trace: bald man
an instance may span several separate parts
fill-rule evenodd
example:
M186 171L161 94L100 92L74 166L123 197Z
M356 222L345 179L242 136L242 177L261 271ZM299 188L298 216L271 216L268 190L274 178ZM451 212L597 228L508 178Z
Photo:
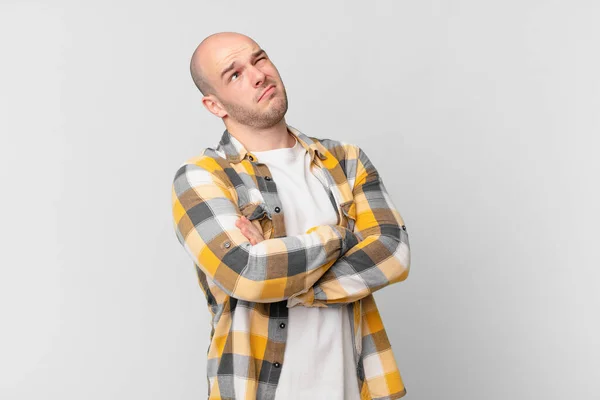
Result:
M172 191L174 225L178 240L192 259L211 314L211 337L207 357L208 399L324 399L333 400L396 399L404 396L406 391L372 293L407 278L410 264L410 251L406 226L390 198L380 175L360 146L336 140L310 137L285 122L289 101L280 74L265 50L249 37L231 31L210 35L198 45L191 58L190 71L206 109L222 120L226 128L217 146L208 148L180 165L175 175Z

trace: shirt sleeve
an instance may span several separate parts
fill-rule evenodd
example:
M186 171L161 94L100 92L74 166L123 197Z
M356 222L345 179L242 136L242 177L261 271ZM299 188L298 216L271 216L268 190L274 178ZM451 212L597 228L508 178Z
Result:
M302 235L268 239L253 246L235 225L241 214L237 204L237 195L227 187L225 173L219 164L211 157L202 157L193 163L183 164L176 173L172 187L173 223L178 240L196 265L219 287L231 297L248 301L265 303L281 301L308 291L335 261L358 242L357 237L345 227L336 225L325 225L314 227Z
M288 308L298 304L310 307L329 307L353 302L363 298L388 285L405 280L409 274L410 264L410 249L407 230L403 219L393 203L377 170L364 151L357 146L354 146L357 157L356 179L353 188L354 204L356 217L354 231L359 237L361 241L336 261L328 271L307 292L288 300Z

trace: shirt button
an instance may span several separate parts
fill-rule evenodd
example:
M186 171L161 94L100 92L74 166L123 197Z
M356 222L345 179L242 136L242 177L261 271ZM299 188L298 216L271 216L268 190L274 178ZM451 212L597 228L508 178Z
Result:
M285 328L286 324L285 326L285 323L282 322L282 324L281 322L279 326L281 329Z
M275 368L278 368L282 365L278 362L276 362L273 364Z
M229 248L231 245L231 243L229 242L225 242L224 245L225 248Z
M271 177L270 176L266 176L265 179L265 180L270 181L271 179Z
M279 213L281 209L279 208L281 207L275 207L274 211L278 213Z

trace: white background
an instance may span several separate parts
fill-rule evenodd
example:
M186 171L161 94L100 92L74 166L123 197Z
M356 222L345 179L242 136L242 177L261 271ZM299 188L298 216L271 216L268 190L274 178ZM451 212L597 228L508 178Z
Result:
M210 33L231 30L248 34L270 53L285 82L290 101L287 122L310 136L335 138L360 145L375 163L408 227L413 257L410 278L375 294L411 400L598 399L600 370L598 270L600 89L600 7L596 1L479 1L198 1L0 1L0 186L0 399L206 399L205 361L210 328L207 308L190 260L178 243L171 222L170 186L178 164L218 141L225 126L203 108L188 71L189 58L199 42Z

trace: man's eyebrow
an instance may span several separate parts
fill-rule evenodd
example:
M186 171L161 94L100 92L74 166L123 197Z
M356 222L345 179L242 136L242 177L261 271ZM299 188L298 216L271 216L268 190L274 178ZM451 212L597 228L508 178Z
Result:
M229 72L235 68L235 62L234 60L226 69L222 71L221 75L221 79L223 78L225 74Z
M265 54L266 56L266 52L262 49L260 49L256 51L252 54L252 58L256 58L261 55Z

